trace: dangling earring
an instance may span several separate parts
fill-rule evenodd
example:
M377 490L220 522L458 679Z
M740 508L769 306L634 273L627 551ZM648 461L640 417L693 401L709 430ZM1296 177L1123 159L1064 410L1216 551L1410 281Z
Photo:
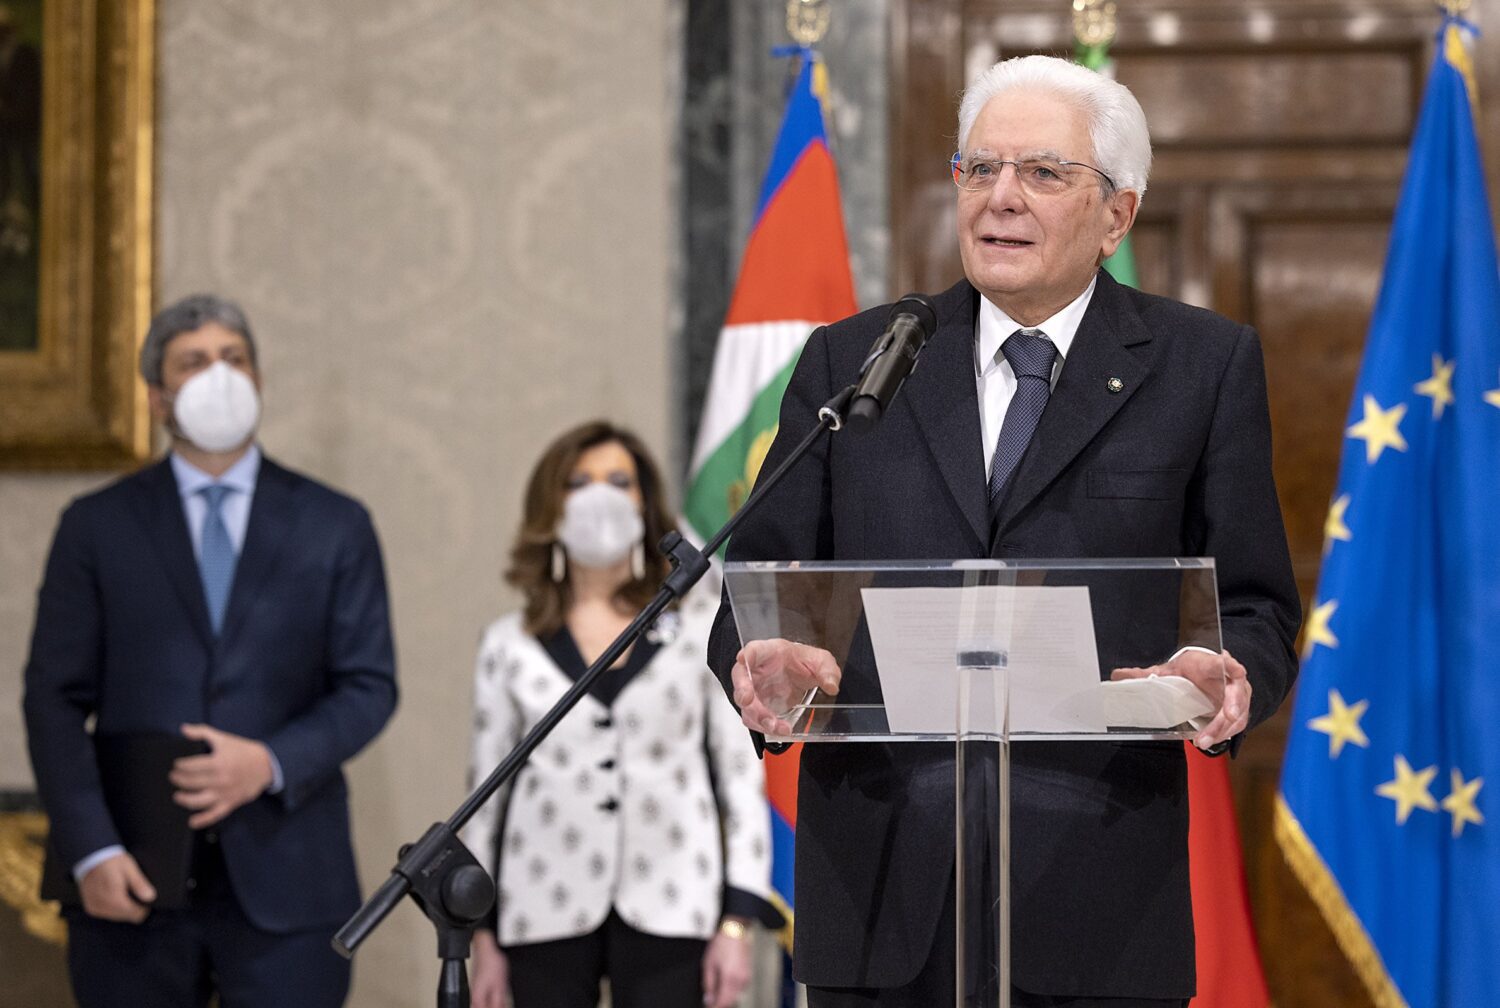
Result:
M566 577L566 559L564 551L560 543L554 542L551 549L551 557L550 574L552 582L561 583Z
M646 573L645 566L644 544L638 541L633 548L631 554L631 571L633 579L640 580L644 578Z

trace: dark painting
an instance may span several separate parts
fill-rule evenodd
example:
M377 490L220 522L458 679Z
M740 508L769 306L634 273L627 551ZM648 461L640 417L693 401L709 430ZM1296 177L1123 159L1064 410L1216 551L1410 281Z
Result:
M42 0L5 0L0 3L0 351L38 349L39 258L41 206L40 167L42 82L41 75Z

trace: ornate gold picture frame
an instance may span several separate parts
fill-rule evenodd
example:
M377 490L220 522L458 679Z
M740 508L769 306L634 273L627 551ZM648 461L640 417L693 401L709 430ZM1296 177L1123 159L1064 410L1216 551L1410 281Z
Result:
M144 389L135 376L135 356L151 311L154 70L154 0L8 0L6 15L40 11L41 115L35 335L11 333L0 347L0 467L13 469L122 467L149 455L151 430Z

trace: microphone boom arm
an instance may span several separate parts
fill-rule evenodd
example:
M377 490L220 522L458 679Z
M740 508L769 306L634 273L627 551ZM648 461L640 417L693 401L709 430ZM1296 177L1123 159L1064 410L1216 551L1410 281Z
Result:
M682 598L710 568L709 559L825 432L840 430L857 386L850 384L817 410L817 423L775 470L757 479L750 496L700 551L678 532L668 532L659 545L673 566L658 593L445 822L433 824L415 844L403 845L389 877L344 924L331 941L335 951L348 958L405 896L410 895L437 929L441 971L438 990L439 1008L468 1008L469 994L465 966L474 927L485 919L494 901L494 883L458 836L458 831L525 763L535 749L584 695L674 600Z

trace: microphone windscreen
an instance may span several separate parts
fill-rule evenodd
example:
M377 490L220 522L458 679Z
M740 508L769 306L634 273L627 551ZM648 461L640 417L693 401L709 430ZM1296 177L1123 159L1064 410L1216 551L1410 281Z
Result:
M935 307L925 295L912 293L904 296L892 306L891 317L894 318L902 314L908 314L914 317L925 334L930 338L937 326Z

